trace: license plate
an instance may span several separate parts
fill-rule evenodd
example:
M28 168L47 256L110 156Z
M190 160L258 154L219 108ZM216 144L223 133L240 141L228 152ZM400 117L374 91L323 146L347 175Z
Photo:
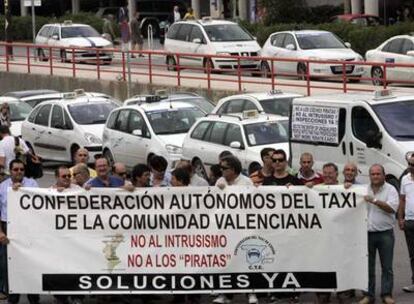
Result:
M334 71L337 72L342 72L343 68L342 66L334 66ZM346 71L348 72L352 70L352 66L351 65L347 65L346 67Z

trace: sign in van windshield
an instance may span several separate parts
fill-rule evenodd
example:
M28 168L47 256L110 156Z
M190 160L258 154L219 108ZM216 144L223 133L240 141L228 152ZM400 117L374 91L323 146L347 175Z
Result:
M319 143L338 144L339 142L339 108L307 105L293 105L291 125L291 140L296 141L302 141Z

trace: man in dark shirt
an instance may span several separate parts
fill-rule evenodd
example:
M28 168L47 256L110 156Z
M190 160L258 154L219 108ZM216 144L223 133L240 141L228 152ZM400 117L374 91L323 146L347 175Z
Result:
M273 175L265 177L263 181L263 185L272 185L277 186L288 185L286 186L293 185L302 185L302 182L298 178L294 176L289 174L287 170L287 157L285 151L281 149L276 149L272 155L273 168L274 170Z
M109 175L110 169L107 158L102 157L95 160L95 168L97 172L97 177L93 178L86 184L90 187L120 187L124 186L124 181L117 177Z

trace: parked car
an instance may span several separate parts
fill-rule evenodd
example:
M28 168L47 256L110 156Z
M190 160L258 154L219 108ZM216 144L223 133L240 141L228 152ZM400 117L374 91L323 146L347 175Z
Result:
M255 110L261 113L274 114L284 116L289 116L291 105L293 98L302 97L302 95L293 93L285 93L279 90L273 90L267 93L251 93L228 96L218 101L217 106L213 109L212 113L221 114L225 114L242 113L247 110Z
M2 95L5 96L12 97L20 99L23 98L25 98L37 95L50 94L59 93L58 91L46 89L37 89L33 90L29 90L15 91L8 92Z
M387 40L375 49L367 51L365 57L368 62L377 62L381 64L398 64L413 65L413 67L388 66L386 72L386 83L404 81L414 81L414 39L414 35L398 35L400 36L395 36ZM380 65L373 65L371 68L371 74L373 85L382 85L384 81L384 68Z
M74 154L79 147L83 147L87 149L91 155L92 162L94 156L102 153L102 134L104 125L110 112L118 106L115 102L110 99L99 97L94 97L88 96L79 92L73 92L64 94L62 99L58 99L46 101L36 106L22 125L22 137L35 152L38 155L44 159L51 160L69 162L73 162Z
M246 111L242 114L223 115L211 114L197 121L188 133L183 142L183 158L189 160L195 165L197 173L202 176L206 176L207 169L212 165L218 163L218 156L222 151L227 150L240 159L243 169L246 171L251 163L257 163L261 164L260 151L265 147L272 147L276 149L284 149L288 154L289 148L288 141L289 135L288 118L276 115L259 114L256 110L251 111Z
M174 168L177 161L182 158L182 142L187 132L197 119L205 115L198 107L182 102L162 102L156 101L152 102L148 101L139 105L124 106L112 111L105 126L103 134L103 153L110 162L123 162L129 169L138 163L148 163L149 158L153 155L160 155L167 158L170 168Z
M153 95L136 95L124 101L124 105L139 105L148 101L153 102L154 100L159 101L169 102L174 101L179 101L187 103L196 106L206 114L211 113L215 106L213 102L206 98L195 93L189 92L176 92L171 94L167 94L164 90L163 92L158 91Z
M7 103L9 107L10 113L10 117L11 125L10 130L13 136L21 136L21 129L22 123L26 118L29 114L32 108L28 105L19 101L19 99L13 97L9 97L3 96L4 97L0 97L0 105L4 103Z
M343 14L341 15L337 15L331 18L331 22L335 23L340 22L344 22L365 26L374 26L378 25L383 24L383 23L380 17L376 15L368 14Z
M47 24L42 27L35 38L35 43L37 46L37 54L40 61L48 61L53 55L53 58L60 58L62 62L70 61L83 62L96 62L98 58L96 49L110 49L114 47L111 42L105 39L91 26L84 24L76 24L66 20L65 23ZM113 56L112 52L106 50L99 53L99 59L107 63L111 62ZM48 46L53 47L51 55Z
M187 66L203 67L206 72L209 69L214 69L233 70L238 68L239 60L232 58L216 58L208 56L210 55L255 56L260 56L260 47L255 39L250 33L235 22L220 20L214 20L210 18L203 18L202 20L186 21L176 22L169 28L164 46L165 51L173 53L188 53L197 54L201 56L180 56L179 61L180 67ZM244 69L255 70L259 68L260 61L248 59L244 59L240 61L240 67ZM176 70L177 56L172 54L165 57L167 65L169 70Z
M307 71L307 65L302 60L341 61L350 62L346 66L346 74L348 77L352 76L352 81L358 81L364 72L363 66L351 63L364 61L363 57L351 49L349 43L345 43L333 33L327 31L311 30L303 30L299 31L292 31L278 32L271 34L263 46L262 53L262 57L275 57L275 59L294 59L291 61L273 61L273 71L277 74L286 74L299 77L301 79L306 79ZM328 63L315 63L311 62L309 73L311 77L329 77L342 75L342 71L343 67L341 63L336 64ZM272 72L270 59L261 61L261 72L264 77L268 77Z

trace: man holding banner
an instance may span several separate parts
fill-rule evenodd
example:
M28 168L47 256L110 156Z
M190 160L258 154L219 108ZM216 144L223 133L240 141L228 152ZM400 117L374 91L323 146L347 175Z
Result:
M367 203L368 209L368 251L369 257L368 261L369 267L369 282L368 291L363 299L359 301L359 304L369 304L375 302L375 273L376 251L378 251L380 257L382 270L381 283L381 296L385 304L394 304L395 302L392 297L393 285L393 271L392 267L393 263L394 237L393 229L395 222L395 214L398 209L399 199L397 190L391 185L385 182L385 171L382 165L375 164L370 167L369 173L370 177L370 184L368 187L368 193L364 198Z
M0 185L0 206L1 214L0 237L1 250L3 259L0 261L1 269L0 275L6 280L6 290L8 290L7 247L9 241L7 237L7 215L8 193L10 186L13 190L17 190L21 187L31 187L38 188L37 182L33 179L24 177L25 167L24 163L20 160L16 159L11 161L9 166L10 172L10 178L3 181ZM19 302L20 296L19 294L9 294L8 303L15 304ZM39 296L35 294L28 295L28 299L31 304L39 303Z

